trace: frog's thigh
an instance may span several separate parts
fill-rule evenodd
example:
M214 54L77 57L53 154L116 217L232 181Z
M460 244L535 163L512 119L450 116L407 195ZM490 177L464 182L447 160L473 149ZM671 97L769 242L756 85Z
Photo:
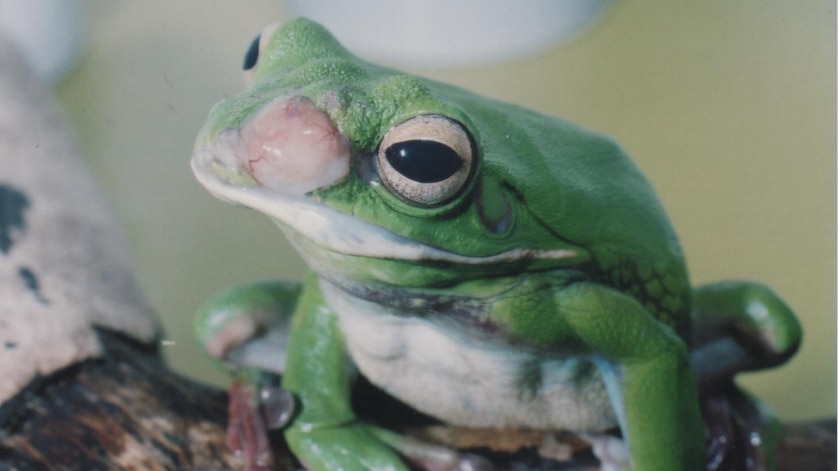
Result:
M606 383L611 401L620 422L624 437L628 442L634 468L652 471L677 469L682 470L699 470L703 464L703 437L695 385L688 363L686 345L670 328L658 321L635 300L621 293L599 285L579 283L555 295L559 312L567 321L574 335L594 357Z

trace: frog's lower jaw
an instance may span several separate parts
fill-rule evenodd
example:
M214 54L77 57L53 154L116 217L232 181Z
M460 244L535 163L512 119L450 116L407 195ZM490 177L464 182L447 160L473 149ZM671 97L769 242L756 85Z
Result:
M417 409L452 424L484 428L526 428L548 430L598 431L613 427L617 424L604 384L592 363L584 358L544 358L534 353L511 348L502 343L462 337L427 320L402 315L387 307L356 298L328 282L320 281L323 295L338 317L349 352L360 371L379 387Z

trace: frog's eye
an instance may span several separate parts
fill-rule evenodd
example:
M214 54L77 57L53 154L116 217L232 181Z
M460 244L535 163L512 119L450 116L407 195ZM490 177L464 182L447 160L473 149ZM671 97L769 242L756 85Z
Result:
M260 49L259 45L261 38L261 34L256 36L249 46L244 58L243 63L243 71L248 71L254 68L258 60Z
M435 206L445 203L455 196L466 184L474 162L471 138L462 125L448 118L438 115L421 115L399 124L388 131L380 143L377 155L377 166L379 177L385 186L396 195L410 203L422 206Z
M245 81L249 84L252 79L252 76L259 60L260 55L270 37L277 29L279 25L278 22L267 27L258 35L254 39L250 44L245 54L242 67L245 74Z

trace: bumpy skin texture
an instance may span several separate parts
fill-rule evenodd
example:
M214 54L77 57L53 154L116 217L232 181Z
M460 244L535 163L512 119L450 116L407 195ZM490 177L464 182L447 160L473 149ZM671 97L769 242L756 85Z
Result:
M691 292L679 244L650 185L620 148L606 138L555 118L481 97L467 91L366 63L349 54L319 25L299 20L263 33L249 89L214 106L197 142L192 164L197 177L215 196L263 211L275 220L313 269L296 298L296 288L265 285L211 302L204 311L201 338L215 356L222 358L261 332L266 306L276 305L275 316L293 315L282 386L296 395L302 408L285 434L293 450L309 469L405 469L396 452L411 453L384 432L357 421L349 403L347 356L370 380L419 410L462 425L596 431L619 425L627 441L634 470L697 470L703 467L704 443L695 382L689 363L688 344L692 337ZM420 121L429 128L404 140L409 156L418 140L454 141L463 173L436 200L433 185L406 179L394 184L384 172L392 156L379 146L393 130ZM701 330L703 346L744 311L733 289L724 296L702 295L703 300L719 299L724 314L712 329ZM800 334L790 327L782 331L784 351L794 351ZM793 315L769 302L765 312L794 326ZM750 332L759 335L777 324L763 323ZM462 129L460 137L451 139L451 129ZM427 161L444 161L438 152Z

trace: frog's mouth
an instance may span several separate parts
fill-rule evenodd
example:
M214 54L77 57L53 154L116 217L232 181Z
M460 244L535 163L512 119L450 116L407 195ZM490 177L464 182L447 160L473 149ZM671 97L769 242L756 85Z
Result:
M306 199L306 194L314 190L331 186L349 174L350 149L348 139L337 131L328 116L303 97L281 97L268 104L240 127L224 130L210 143L197 149L191 160L192 169L199 182L217 198L252 208L268 215L283 228L288 227L324 249L342 254L362 257L414 261L441 261L460 264L496 264L514 262L524 259L578 259L580 254L571 249L543 250L518 248L487 256L472 256L456 254L399 236L382 227L371 224Z
M213 153L206 150L198 150L192 157L192 169L199 182L215 197L228 202L245 206L264 213L282 226L289 226L301 235L327 250L347 255L374 258L413 261L440 261L470 265L507 263L527 259L550 259L557 260L579 257L578 252L569 249L549 250L536 250L519 248L492 255L476 257L452 253L402 237L382 227L365 222L346 214L341 213L322 204L310 201L301 196L279 194L274 190L248 182L239 170L226 167L213 158Z

